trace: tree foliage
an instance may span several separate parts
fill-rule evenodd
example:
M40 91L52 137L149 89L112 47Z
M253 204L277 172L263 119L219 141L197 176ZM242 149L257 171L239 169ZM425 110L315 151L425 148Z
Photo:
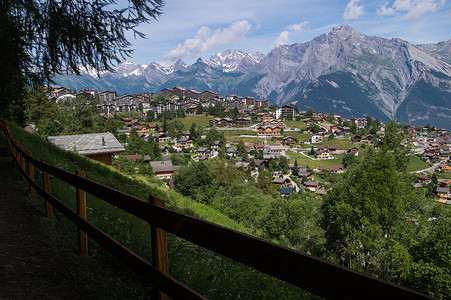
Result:
M23 114L23 103L24 86L31 84L42 85L46 79L48 82L53 74L68 71L79 74L82 67L91 67L97 70L110 69L131 53L130 44L126 37L126 32L131 30L136 36L145 37L142 33L137 30L138 26L158 17L162 13L163 0L129 0L125 5L114 0L88 0L84 1L76 0L63 1L43 0L28 1L24 0L6 0L0 2L0 39L2 43L0 50L0 112L10 105L19 111L9 113L14 115ZM17 121L25 121L22 117L17 117Z

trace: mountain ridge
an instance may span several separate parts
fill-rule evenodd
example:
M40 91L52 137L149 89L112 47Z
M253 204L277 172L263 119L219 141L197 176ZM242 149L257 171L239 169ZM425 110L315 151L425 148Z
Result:
M237 94L269 99L272 104L281 105L295 101L300 109L311 108L326 112L339 112L345 116L382 116L384 120L394 116L408 124L415 122L425 122L447 128L451 127L451 71L451 40L435 44L413 45L399 38L388 39L375 36L366 36L345 24L307 42L279 46L271 50L268 54L256 53L247 53L237 50L225 50L211 56L209 60L198 59L193 65L187 65L180 59L172 67L164 67L156 63L145 65L135 65L130 62L118 66L115 73L104 73L98 81L89 74L83 74L79 79L61 77L54 81L70 87L80 88L82 84L92 84L99 89L113 88L121 93L136 93L150 90L157 93L164 88L178 86L201 91L210 90L223 94Z

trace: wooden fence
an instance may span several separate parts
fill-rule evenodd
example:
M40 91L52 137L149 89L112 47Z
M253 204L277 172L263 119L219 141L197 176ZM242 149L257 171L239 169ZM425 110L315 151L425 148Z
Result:
M324 298L369 299L426 299L430 297L413 290L358 272L313 256L306 254L190 216L165 208L163 201L151 195L148 202L85 178L83 173L74 174L33 157L30 152L25 152L14 139L6 122L0 119L0 126L6 134L10 149L23 177L29 183L31 194L36 192L44 198L46 205L46 216L51 218L53 214L52 209L56 208L79 228L79 242L80 254L87 255L88 251L86 234L158 289L160 299L205 299L203 296L170 276L168 266L166 232L169 232L198 245L277 278L285 281ZM125 247L91 223L86 218L86 201L85 193L89 193L149 223L152 229L152 264ZM77 188L77 213L51 194L49 174ZM42 186L34 181L34 167L41 169L43 180ZM28 162L28 173L25 167Z

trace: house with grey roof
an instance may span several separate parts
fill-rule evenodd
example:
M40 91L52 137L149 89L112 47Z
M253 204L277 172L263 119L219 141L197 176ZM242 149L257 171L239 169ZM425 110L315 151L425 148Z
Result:
M107 165L111 165L111 156L124 152L126 152L124 148L112 133L94 133L92 134L83 134L59 136L48 136L47 140L58 147L69 151L73 151L97 161L101 162Z

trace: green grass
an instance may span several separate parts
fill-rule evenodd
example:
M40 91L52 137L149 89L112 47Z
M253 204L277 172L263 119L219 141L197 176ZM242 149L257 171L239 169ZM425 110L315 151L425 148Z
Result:
M287 153L290 158L290 163L294 163L294 162L297 158L297 160L298 165L302 165L305 169L308 165L312 169L320 167L324 167L328 168L333 164L341 164L342 162L342 155L336 155L335 154L334 159L320 160L313 160L306 157L301 154L293 152L287 152Z
M268 299L291 298L309 299L315 296L274 278L190 243L169 233L168 240L170 271L172 276L209 298L223 299L236 298L251 299L249 298ZM133 178L125 176L111 168L74 153L59 149L35 135L31 135L19 128L12 126L11 129L15 138L27 150L31 150L36 158L45 158L52 164L69 171L82 170L88 178L146 200L150 193L164 200L169 208L207 220L246 233L253 234L254 232L208 206L196 202L164 187L161 181L153 177L146 177L144 183L139 177ZM87 198L88 220L132 250L147 259L151 261L150 225L88 194ZM114 281L115 276L128 279L140 286L135 292L129 291L124 287L121 293L132 299L146 298L152 289L145 284L141 285L141 280L119 262L110 256L105 250L89 239L90 258L85 263L90 264L96 262L95 268L102 272L84 272L88 278L86 283L95 286L108 284ZM51 177L51 193L75 210L75 188L59 180ZM56 225L75 253L76 251L77 231L75 226L58 212L54 210ZM43 182L40 173L37 169L35 176L37 182ZM102 293L100 288L92 294L100 297ZM38 199L37 207L42 207L42 200ZM99 275L101 279L94 279L89 276ZM116 296L108 294L108 299Z
M184 126L185 130L189 130L189 129L192 125L192 123L196 123L197 128L201 126L204 127L209 127L209 120L213 118L213 116L197 115L187 115L186 117L182 118L176 118L181 121ZM154 123L161 127L163 123L162 121L155 121L151 123Z
M307 133L303 133L296 131L285 131L283 134L284 137L289 136L291 136L297 139L298 142L302 142L301 141L305 142L310 140L311 136L311 134Z
M293 127L300 128L302 130L306 129L306 128L310 126L303 123L305 122L301 121L292 120L290 121L286 120L285 123L287 127Z
M417 171L428 168L431 166L429 163L422 160L416 155L411 155L407 167L407 172L412 172Z

